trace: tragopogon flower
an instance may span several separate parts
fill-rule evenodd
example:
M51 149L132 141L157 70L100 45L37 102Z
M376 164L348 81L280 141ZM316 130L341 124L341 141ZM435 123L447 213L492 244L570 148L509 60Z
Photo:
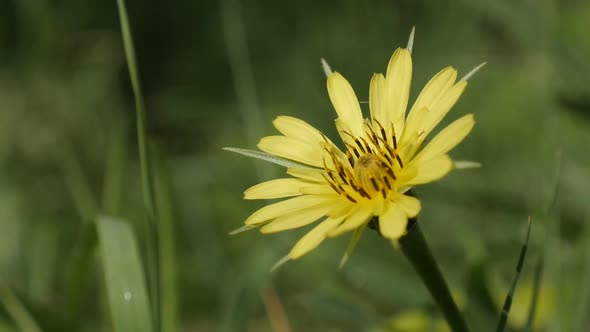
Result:
M245 191L245 199L287 199L264 207L253 213L245 222L246 226L235 232L259 226L262 233L273 233L305 226L323 218L321 222L299 240L282 262L300 257L315 248L327 237L334 237L349 231L354 231L351 248L372 218L378 218L379 231L385 238L395 240L405 234L408 219L418 216L422 205L418 199L407 194L412 187L438 180L460 164L453 162L447 153L465 138L474 126L474 116L469 114L459 118L441 131L423 148L424 140L455 104L467 86L467 80L479 67L457 82L457 71L451 67L444 68L428 82L406 116L412 73L411 47L413 43L413 33L406 48L398 48L391 57L385 74L374 74L370 82L369 103L370 119L364 118L356 95L350 84L340 73L332 72L324 61L328 94L338 116L336 126L344 145L342 150L318 130L302 120L287 116L280 116L272 123L282 135L263 137L257 147L267 153L238 149L228 150L271 161L288 167L287 172L291 177L272 180L255 185Z

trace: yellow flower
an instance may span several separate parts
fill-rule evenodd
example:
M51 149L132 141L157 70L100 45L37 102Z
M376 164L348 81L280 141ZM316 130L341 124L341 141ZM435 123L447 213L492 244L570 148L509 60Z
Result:
M263 137L257 147L266 153L230 148L228 150L268 160L288 167L287 172L291 177L272 180L255 185L245 191L245 199L267 199L290 198L264 207L253 213L245 222L246 226L236 232L259 226L262 233L273 233L304 226L323 218L319 224L297 242L284 261L298 258L315 248L327 237L334 237L349 231L354 231L352 247L372 217L378 217L379 232L387 239L395 240L405 234L408 218L416 217L421 209L420 200L407 194L412 187L440 179L456 166L447 153L465 138L474 126L473 114L465 115L442 130L423 148L424 140L455 104L467 86L467 80L479 67L457 82L457 71L451 67L444 68L428 82L406 116L412 73L411 47L414 37L410 37L408 48L398 48L391 57L385 74L374 74L370 82L369 103L370 119L364 118L355 92L347 80L339 73L331 71L325 62L328 94L337 114L336 125L345 149L340 148L319 131L301 119L281 115L272 123L282 135Z

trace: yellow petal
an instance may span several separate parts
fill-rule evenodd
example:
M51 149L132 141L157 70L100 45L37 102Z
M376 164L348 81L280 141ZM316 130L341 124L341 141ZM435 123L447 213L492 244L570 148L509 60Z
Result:
M354 140L354 136L352 135L352 131L344 121L343 119L339 118L335 120L335 126L341 138L344 143L350 145L348 146L353 146L355 145Z
M306 194L321 195L330 194L339 195L327 184L313 184L307 183L307 184L300 187L299 192L302 194Z
M402 156L406 159L410 159L414 151L418 149L425 136L424 134L423 125L425 120L432 115L429 109L425 107L423 107L418 110L412 112L411 116L407 119L403 132L400 137L399 144L402 150Z
M331 205L322 204L317 206L294 212L295 213L286 214L279 217L265 225L260 230L261 232L266 234L273 233L305 226L313 222L326 215L331 208Z
M319 130L310 125L306 122L300 119L294 117L286 116L278 116L273 122L274 126L284 135L294 137L311 144L319 144L324 142L324 137Z
M258 148L263 151L274 155L317 167L323 167L324 149L319 145L306 143L306 142L296 138L284 136L270 136L266 137L263 137L258 144Z
M297 259L314 249L327 237L326 234L335 227L341 222L343 218L335 218L337 219L328 218L323 221L302 237L295 245L292 249L289 254L289 259Z
M386 238L393 240L398 239L406 233L406 228L408 220L408 217L403 209L396 204L391 204L388 210L384 214L379 217L379 228L382 235Z
M453 163L448 155L441 155L432 159L418 163L412 163L402 171L398 179L399 186L412 186L432 182L441 178L447 174L453 168ZM410 178L409 174L413 175Z
M454 86L447 90L444 94L436 104L431 110L431 115L427 118L425 120L423 127L425 134L427 136L445 116L456 103L464 91L467 85L467 81L458 81Z
M244 199L272 199L295 196L301 195L300 189L305 186L309 186L309 183L293 178L281 178L260 183L251 187L244 192Z
M257 225L278 217L284 215L290 214L299 211L304 210L308 208L325 204L335 198L325 195L320 196L314 195L303 195L268 205L254 212L245 222L246 225Z
M292 168L288 168L287 173L288 174L301 179L314 182L327 183L323 175L326 172L322 169L300 168L294 167L290 167Z
M402 132L410 90L412 75L412 59L409 49L398 48L392 56L389 62L386 75L387 111L390 115L388 120L393 121L396 133ZM384 123L385 128L390 127L390 123Z
M421 209L421 204L418 198L414 198L416 197L400 194L398 194L393 200L395 205L402 209L409 218L413 218L417 216Z
M441 154L445 154L452 149L466 137L472 129L475 124L475 122L473 114L468 114L456 120L445 128L436 136L432 140L415 158L413 162L419 163L418 162L431 159Z
M457 71L451 67L447 67L435 75L425 86L422 90L411 109L410 113L408 114L408 118L411 118L413 112L425 107L432 110L434 107L451 87L453 86L457 76Z
M337 236L345 232L350 231L360 226L364 223L368 221L373 211L365 207L356 206L348 215L342 224L337 227L328 233L328 236L333 237Z
M355 136L359 136L363 135L363 118L359 103L354 91L350 84L343 76L336 72L328 77L327 86L330 99L339 117L343 122L346 128Z
M370 82L369 95L369 103L372 120L377 122L381 124L384 128L390 128L390 115L387 111L386 104L387 102L385 94L385 83L386 85L385 77L381 73L377 74L374 74Z

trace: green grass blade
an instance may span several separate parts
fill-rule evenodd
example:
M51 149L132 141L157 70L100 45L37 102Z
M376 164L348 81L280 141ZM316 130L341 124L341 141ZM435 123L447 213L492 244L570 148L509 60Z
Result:
M79 310L82 310L81 305L83 291L88 282L91 269L95 261L94 259L97 246L97 237L95 223L84 223L74 246L71 252L70 261L66 276L67 280L66 297L68 312L71 317L78 317Z
M148 156L147 145L147 135L145 109L136 62L136 58L133 43L132 36L124 0L117 0L120 19L123 42L130 78L136 106L136 117L139 152L141 167L141 175L143 187L143 194L146 207L151 215L154 215L154 194L153 185L151 177L151 169Z
M152 145L154 148L151 155L154 156L155 194L158 215L156 219L159 238L159 253L160 299L160 309L161 331L168 332L172 332L177 331L178 316L176 252L175 247L175 233L176 217L171 178L167 163L160 149L156 145Z
M526 255L528 245L530 237L530 233L532 224L532 219L529 215L528 225L525 242L523 244L521 248L519 259L516 268L516 272L513 278L512 284L508 294L505 299L501 314L497 325L496 332L502 332L505 330L508 317L511 307L513 297L519 277L523 267Z
M27 332L41 332L42 330L36 322L31 314L24 305L12 291L12 290L6 287L7 288L0 288L0 301L4 306L8 314L13 320L20 331Z
M64 180L72 196L75 205L81 218L85 222L90 221L94 219L98 211L97 202L92 191L87 177L84 173L81 164L77 157L71 149L65 146L58 157L58 163L59 162L64 174Z
M103 185L102 208L105 213L112 215L119 215L122 198L125 172L125 161L127 141L126 140L126 131L118 126L111 136L108 148L105 169L105 173Z
M531 297L531 302L528 313L526 322L522 330L524 332L532 331L536 313L537 306L541 284L542 274L544 266L544 257L540 257L535 266L533 281L533 289Z
M113 328L114 332L153 332L152 320L150 316L150 308L149 301L146 291L143 271L134 234L128 223L121 220L108 217L98 217L97 226L101 257L106 285Z
M132 36L125 4L124 0L117 0L119 14L123 41L136 108L136 118L139 154L141 169L142 189L145 207L147 211L147 217L142 228L145 230L148 279L152 304L152 316L155 322L154 326L159 327L159 284L157 252L158 241L154 219L156 215L155 209L154 188L150 162L148 154L145 109L136 62L136 58L133 43Z

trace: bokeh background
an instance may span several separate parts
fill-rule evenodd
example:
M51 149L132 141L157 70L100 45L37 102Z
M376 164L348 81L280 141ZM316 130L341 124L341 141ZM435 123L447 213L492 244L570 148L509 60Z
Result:
M441 181L415 190L424 203L419 222L474 332L492 330L515 269L529 214L535 219L528 254L509 322L510 330L521 331L526 324L534 287L539 288L534 331L588 331L590 327L590 84L590 2L581 0L373 1L180 1L128 0L127 4L145 100L148 133L167 175L170 201L166 237L172 245L162 261L177 295L168 305L178 331L443 331L441 318L426 290L404 257L372 232L366 232L346 267L337 269L349 236L328 240L319 249L271 274L268 269L287 252L306 229L268 236L254 231L228 236L252 212L266 202L242 201L242 191L261 180L281 176L282 168L220 150L226 146L255 148L258 138L275 133L270 123L278 114L301 117L335 139L334 112L328 98L319 59L323 57L350 80L361 100L367 100L369 80L373 72L383 72L394 49L406 44L410 29L415 25L413 99L434 73L451 64L463 74L485 60L489 64L471 80L468 89L445 121L473 112L478 124L466 141L451 153L454 158L482 162L483 168L455 172ZM94 221L99 214L123 216L134 227L144 262L149 251L144 219L133 96L123 50L116 1L30 0L3 0L0 11L0 331L111 331L112 327Z

